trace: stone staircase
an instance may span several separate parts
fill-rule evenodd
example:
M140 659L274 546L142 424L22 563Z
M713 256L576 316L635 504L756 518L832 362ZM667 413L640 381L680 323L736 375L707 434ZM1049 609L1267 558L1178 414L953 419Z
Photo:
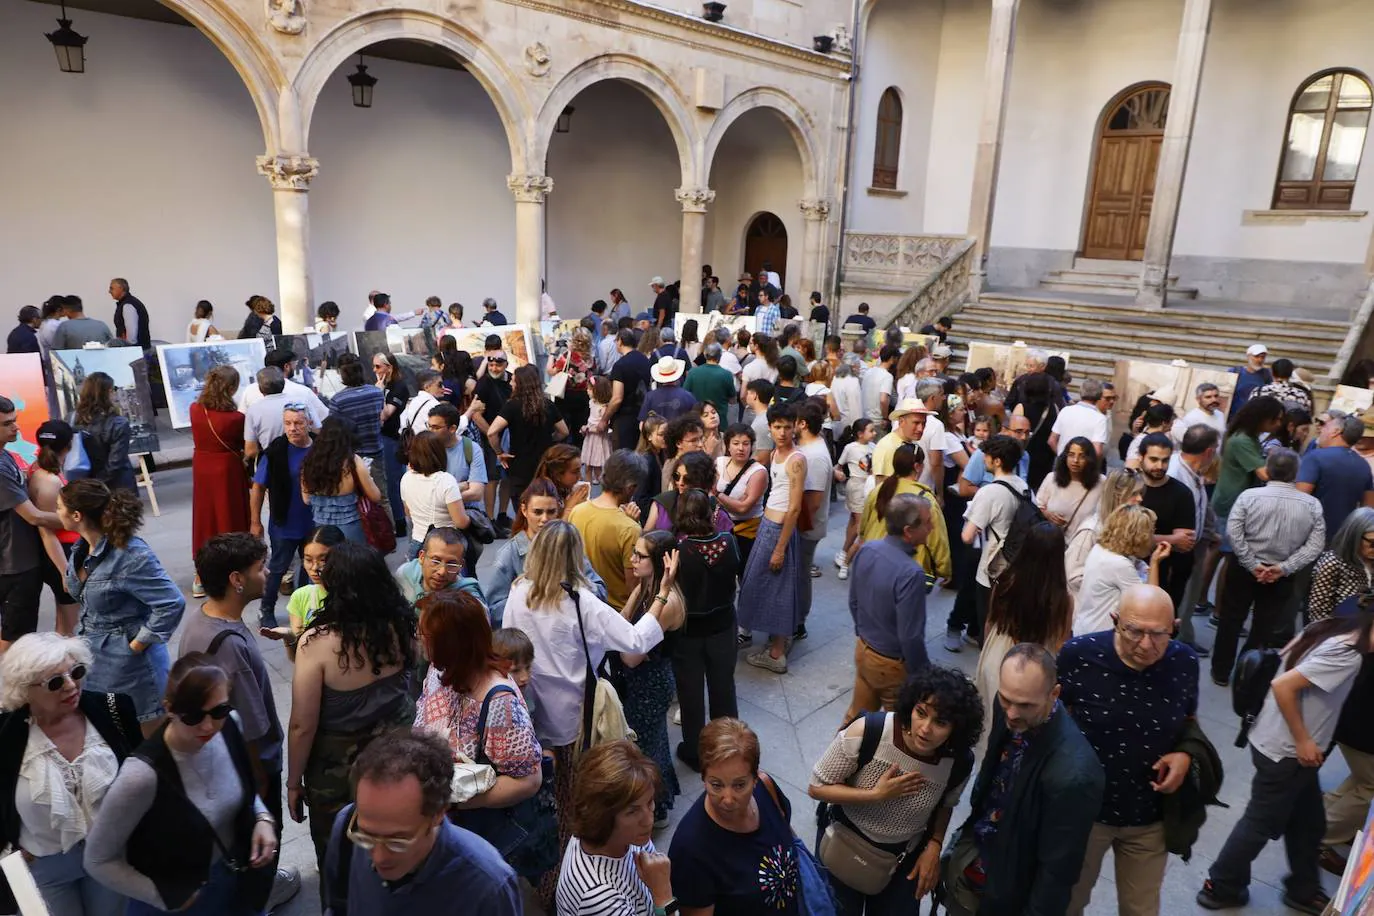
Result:
M954 350L953 366L964 367L968 341L1009 343L1020 340L1031 346L1069 351L1069 371L1075 380L1113 378L1117 359L1135 359L1164 363L1181 358L1193 365L1225 369L1243 363L1245 349L1251 343L1262 342L1268 347L1270 360L1286 357L1315 374L1314 394L1319 403L1328 402L1336 382L1328 376L1352 324L1347 316L1328 313L1319 317L1300 317L1279 313L1265 314L1263 306L1246 313L1244 305L1223 306L1208 302L1169 307L1162 311L1147 311L1116 303L1106 295L1075 296L1041 290L989 290L957 313L949 341Z
M1049 271L1040 281L1040 288L1049 291L1084 294L1120 296L1134 299L1142 270L1141 261L1125 261L1081 258L1075 258L1073 269ZM1169 275L1167 291L1174 299L1196 299L1199 293L1195 287L1177 287L1178 275Z

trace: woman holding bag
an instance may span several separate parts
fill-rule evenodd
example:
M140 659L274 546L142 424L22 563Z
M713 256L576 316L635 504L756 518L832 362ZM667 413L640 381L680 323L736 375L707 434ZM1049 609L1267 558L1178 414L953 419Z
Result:
M931 665L918 669L903 686L895 713L865 713L838 733L814 769L808 795L826 804L818 816L817 856L827 866L841 916L892 916L915 911L917 901L935 888L945 832L973 766L974 750L983 726L982 702L972 682L959 671Z

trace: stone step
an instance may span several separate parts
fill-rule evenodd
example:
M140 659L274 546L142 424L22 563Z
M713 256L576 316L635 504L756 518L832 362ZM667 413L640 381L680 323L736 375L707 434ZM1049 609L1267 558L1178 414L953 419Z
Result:
M1143 261L1129 260L1099 259L1080 257L1075 257L1073 263L1073 270L1109 273L1127 274L1138 278L1143 270ZM1171 281L1177 278L1173 277Z
M1320 332L1342 340L1350 325L1350 315L1341 310L1307 310L1302 314L1245 311L1242 305L1233 310L1206 306L1202 303L1168 307L1162 310L1149 310L1123 306L1115 302L1099 302L1055 296L1045 290L992 290L983 293L977 303L963 310L960 314L971 315L984 309L1015 311L1041 322L1051 315L1056 318L1087 316L1116 323L1160 328L1193 327L1235 327L1237 323L1257 332Z
M1118 278L1112 275L1057 271L1047 275L1040 282L1040 286L1047 290L1062 292L1077 292L1133 298L1137 294L1138 278ZM1175 279L1167 289L1168 295L1175 298L1196 299L1199 292L1197 288L1189 287L1179 287L1172 285Z

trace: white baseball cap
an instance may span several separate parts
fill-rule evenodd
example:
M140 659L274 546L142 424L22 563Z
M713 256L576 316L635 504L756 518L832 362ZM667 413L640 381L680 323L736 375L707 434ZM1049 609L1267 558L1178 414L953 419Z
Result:
M1254 356L1267 355L1267 346L1257 343L1249 347L1246 352L1248 356Z

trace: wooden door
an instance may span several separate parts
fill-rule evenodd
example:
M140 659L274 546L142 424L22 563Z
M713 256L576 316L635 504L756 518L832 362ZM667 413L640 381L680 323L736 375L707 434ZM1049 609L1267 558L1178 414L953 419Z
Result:
M746 232L744 260L744 269L757 277L765 262L769 262L782 281L782 288L786 289L786 278L788 243L787 232L783 222L774 214L766 211L757 215L750 224Z
M1169 87L1161 83L1132 88L1109 104L1099 125L1082 248L1083 257L1104 259L1141 260L1144 254L1159 157L1167 115Z

